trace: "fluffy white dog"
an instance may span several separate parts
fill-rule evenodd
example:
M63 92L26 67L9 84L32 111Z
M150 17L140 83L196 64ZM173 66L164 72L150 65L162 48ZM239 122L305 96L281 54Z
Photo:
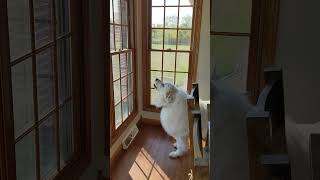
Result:
M160 80L156 78L154 86L159 94L157 102L154 105L161 109L160 120L162 126L168 135L172 136L176 141L174 145L176 148L176 150L168 154L171 158L175 158L179 157L183 155L187 152L188 148L188 142L187 140L189 132L188 121L188 113L187 100L188 96L189 96L187 92L177 87L170 83L164 83Z

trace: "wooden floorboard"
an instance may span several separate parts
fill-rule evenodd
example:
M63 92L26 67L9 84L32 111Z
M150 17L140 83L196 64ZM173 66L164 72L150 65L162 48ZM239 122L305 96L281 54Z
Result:
M115 163L114 167L111 171L111 180L163 180L189 180L189 174L192 171L193 180L208 180L208 168L198 168L196 169L192 168L192 156L189 154L178 159L172 159L167 155L174 150L173 143L173 139L166 135L160 126L146 125L141 125L139 129L139 133L129 148L119 157Z

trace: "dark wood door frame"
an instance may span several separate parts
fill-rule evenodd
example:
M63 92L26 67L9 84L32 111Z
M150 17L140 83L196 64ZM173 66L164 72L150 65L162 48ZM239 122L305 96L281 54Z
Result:
M279 14L279 10L280 0L253 0L252 3L251 33L250 40L250 46L248 66L247 87L248 92L250 92L250 98L252 102L256 103L257 99L265 84L263 75L264 67L275 64L275 59L277 39L278 22Z

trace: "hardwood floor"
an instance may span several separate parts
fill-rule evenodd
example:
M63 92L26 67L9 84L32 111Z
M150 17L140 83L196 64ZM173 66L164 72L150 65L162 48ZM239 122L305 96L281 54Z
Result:
M123 153L116 161L114 166L111 171L111 179L114 180L208 180L208 168L198 168L196 169L192 168L192 158L190 153L178 159L172 159L167 155L174 150L173 143L173 139L166 134L160 126L146 125L141 125L139 129L140 131L128 150ZM194 178L189 178L191 174Z

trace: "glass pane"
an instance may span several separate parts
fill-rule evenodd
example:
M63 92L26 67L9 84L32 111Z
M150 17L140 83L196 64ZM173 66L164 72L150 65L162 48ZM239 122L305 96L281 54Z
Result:
M192 20L193 8L191 7L180 7L179 18L179 27L182 28L190 28L191 30L192 26Z
M128 70L126 53L121 53L120 56L120 67L121 77L122 77L128 74Z
M56 173L57 169L56 143L55 136L55 127L54 125L56 117L55 115L51 115L43 122L40 124L39 129L39 143L40 163L40 174L41 178L46 179L50 177Z
M122 26L122 39L123 49L128 49L128 27L124 26Z
M188 73L176 73L176 85L179 87L184 88L182 89L187 90L188 80Z
M8 16L9 35L10 45L10 49L11 61L20 57L26 54L31 51L31 41L30 22L29 1L30 0L7 0Z
M152 29L152 49L163 49L163 30L161 29Z
M177 32L176 30L165 30L164 49L170 49L175 50L176 48Z
M163 28L164 20L164 8L162 7L153 7L152 10L152 27L157 28Z
M72 106L71 102L69 102L63 106L60 110L59 119L59 132L60 152L60 165L62 169L68 162L71 158L73 154L73 125Z
M180 5L193 5L193 1L195 0L180 0Z
M133 111L134 104L133 101L133 94L130 94L129 97L128 101L129 107L129 113L130 115Z
M128 52L127 54L128 62L127 61L128 65L128 72L133 72L133 68L132 57L132 52Z
M112 58L112 68L113 76L113 80L116 80L120 78L120 70L119 59L119 55L113 55Z
M155 51L151 51L151 70L161 70L162 68L162 52Z
M164 6L164 0L152 0L152 6Z
M121 107L121 103L116 106L115 107L115 125L116 129L121 125L122 121Z
M179 30L178 45L178 50L190 50L191 36L191 30Z
M59 36L67 33L70 32L70 11L69 13L70 9L69 0L55 0L56 2L56 22L57 20L56 29L57 35Z
M38 48L52 41L53 32L52 21L53 20L52 15L52 1L48 0L33 0L34 4L34 15L35 35L35 44L37 48Z
M125 121L127 118L129 114L128 109L128 100L129 99L125 98L122 103L122 109L123 115L122 113L123 117L123 121Z
M113 1L112 0L108 1L110 2L110 16L109 14L110 19L110 23L113 23Z
M72 71L71 62L71 46L70 39L63 39L63 40L57 42L57 52L58 72L58 83L59 89L58 87L59 93L59 103L62 104L64 100L65 100L70 97L71 97L71 91L72 87L71 78Z
M134 78L133 80L134 75L132 74L131 73L128 77L128 81L129 93L133 92L133 86Z
M184 72L188 72L189 68L189 53L182 53L178 52L177 55L176 70L177 71Z
M150 97L151 95L150 100L150 104L153 105L154 105L157 100L158 96L159 95L157 90L155 89L151 89L151 92Z
M241 1L235 0L226 0L222 1L213 1L212 8L212 16L213 16L211 25L211 29L215 31L222 32L237 32L250 33L251 15L251 0L245 0Z
M163 52L163 70L166 71L174 71L175 65L175 52Z
M115 37L116 49L117 51L122 49L122 45L121 32L121 26L119 26L115 25Z
M150 88L154 88L155 79L158 78L158 79L162 79L162 73L159 71L151 71L150 74L151 72L150 84Z
M32 59L28 59L12 67L11 71L12 75L12 85L13 107L14 124L15 132L15 136L16 138L23 133L29 128L33 125L34 120L33 107L34 103L33 102L33 89L32 66Z
M246 89L247 71L248 63L249 41L249 37L236 37L214 36L212 44L214 48L213 62L215 62L216 72L218 78L225 78L226 82L231 86L240 90L245 91Z
M121 11L120 0L113 0L114 14L114 23L117 24L121 24Z
M111 51L115 51L115 42L114 39L115 41L114 36L114 26L112 25L110 25L110 49Z
M113 84L114 90L114 102L115 104L119 103L121 98L120 95L121 90L120 89L120 80L119 80L113 83L115 84Z
M167 0L166 1L165 0L166 6L171 5L179 6L178 5L178 0Z
M178 7L166 7L165 10L165 27L168 28L177 28L178 16Z
M15 147L16 163L16 170L17 180L32 180L36 179L37 175L36 174L36 156L35 137L35 133L36 132L32 131L17 143L16 143Z
M122 23L123 25L127 25L128 23L128 14L127 10L128 12L127 7L127 0L121 0L122 6L122 10L121 8L122 12L121 11L122 15Z
M172 72L163 72L163 82L167 83L171 83L174 84L174 73Z
M54 105L54 82L52 54L52 49L48 49L36 55L37 71L37 83L38 107L39 119L43 118L49 111L53 109Z
M127 83L127 77L123 77L121 80L121 85L122 99L124 99L127 95L128 94L127 91L127 86L128 88Z

